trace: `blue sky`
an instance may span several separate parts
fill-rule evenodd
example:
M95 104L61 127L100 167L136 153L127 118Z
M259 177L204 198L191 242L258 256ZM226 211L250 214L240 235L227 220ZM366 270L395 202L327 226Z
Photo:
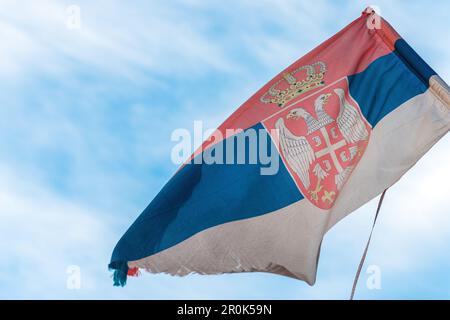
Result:
M327 234L323 243L316 285L312 287L296 280L268 274L247 274L177 277L144 274L139 278L130 280L125 288L114 288L107 267L114 244L178 167L170 162L171 147L170 134L176 128L192 128L194 120L200 120L213 129L253 93L280 71L356 18L368 3L357 1L277 1L260 0L236 1L177 0L171 1L27 1L1 0L0 8L0 166L0 298L125 299L239 298L276 299L348 299L355 271L367 238L376 204L373 200L339 223ZM450 239L450 207L447 182L450 178L450 139L447 135L408 173L388 193L365 265L377 265L381 271L381 290L369 290L365 285L367 278L364 269L356 297L373 299L414 298L450 298L448 243ZM450 45L448 41L450 2L444 1L392 1L378 1L382 14L419 53L446 81L450 82ZM69 290L66 285L69 265L78 265L81 271L81 289ZM77 5L81 10L81 29L66 28L68 5Z

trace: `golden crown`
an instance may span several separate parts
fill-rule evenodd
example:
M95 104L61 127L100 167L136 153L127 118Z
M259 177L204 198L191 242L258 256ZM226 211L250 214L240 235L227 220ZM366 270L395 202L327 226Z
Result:
M326 72L326 63L319 61L309 65L300 67L290 72L283 73L282 78L273 84L270 88L260 99L262 103L272 103L276 104L280 107L284 107L286 103L287 103L298 96L304 93L312 90L325 84L324 80L324 75ZM296 76L301 73L304 69L306 72L306 78L302 79Z

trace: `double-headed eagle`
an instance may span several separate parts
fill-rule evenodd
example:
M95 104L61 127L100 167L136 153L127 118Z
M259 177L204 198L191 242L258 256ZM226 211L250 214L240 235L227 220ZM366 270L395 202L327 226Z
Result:
M323 94L318 97L314 103L316 118L302 108L297 108L290 111L286 117L288 119L295 119L304 118L308 128L307 136L318 130L335 121L344 138L347 143L354 143L368 138L368 132L365 124L357 109L348 102L343 89L338 88L333 90L339 98L340 104L340 111L338 116L335 120L326 113L323 107L328 101L331 94ZM310 185L309 170L311 165L316 158L315 152L305 136L295 136L286 126L282 117L276 121L275 127L279 132L280 145L283 153L288 163L298 176L306 189L309 189Z

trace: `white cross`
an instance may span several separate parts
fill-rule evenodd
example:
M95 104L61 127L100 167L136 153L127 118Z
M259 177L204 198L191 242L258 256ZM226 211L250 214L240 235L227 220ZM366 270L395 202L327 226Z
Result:
M317 159L318 158L322 157L328 154L331 156L333 162L339 173L343 171L343 169L338 160L336 155L336 151L340 148L346 145L346 141L342 140L332 145L327 131L323 126L320 130L324 137L326 145L327 146L315 153Z

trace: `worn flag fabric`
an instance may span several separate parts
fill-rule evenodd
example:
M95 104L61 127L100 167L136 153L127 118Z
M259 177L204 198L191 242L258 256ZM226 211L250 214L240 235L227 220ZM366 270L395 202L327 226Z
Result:
M109 267L114 270L115 285L124 285L127 277L142 269L152 273L165 273L182 276L190 273L211 274L242 272L269 272L303 280L312 285L315 281L320 248L324 234L341 219L391 186L423 156L450 128L450 89L441 79L397 33L388 23L372 11L368 10L351 24L287 68L262 88L232 114L174 175L126 232L115 247Z

